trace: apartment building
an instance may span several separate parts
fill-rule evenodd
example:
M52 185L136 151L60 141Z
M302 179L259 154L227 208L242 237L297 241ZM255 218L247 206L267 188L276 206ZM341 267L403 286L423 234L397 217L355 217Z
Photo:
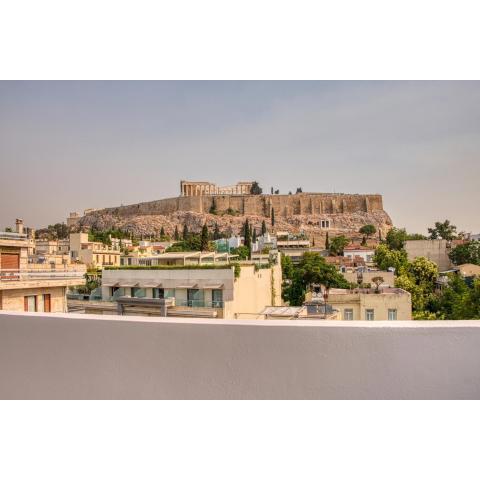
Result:
M39 312L66 312L66 292L68 288L85 284L85 267L80 265L74 267L70 265L56 265L36 263L28 254L32 241L23 233L23 229L17 227L17 232L13 233L5 232L0 232L0 310Z
M343 256L351 260L352 261L361 259L367 265L373 265L373 259L375 252L375 248L367 246L355 245L350 245L346 247L345 246Z
M95 242L89 241L88 233L72 233L70 236L70 253L72 260L80 262L88 266L91 266L95 268L101 268L105 266L120 266L120 250L116 249L112 246L107 245L100 242Z
M339 319L344 320L412 320L412 306L410 293L400 288L380 288L378 292L375 288L365 289L355 289L351 290L343 289L330 289L326 297L319 287L314 287L311 292L307 293L306 300L307 303L312 303L324 304L326 300L327 305L334 309L339 311Z
M255 318L269 305L281 305L281 296L282 274L280 265L262 266L247 263L234 265L227 261L204 264L201 256L193 257L187 254L184 258L170 256L170 263L141 268L121 267L103 270L102 295L104 301L114 302L122 297L150 299L171 299L171 306L168 310L169 316L208 316L214 318Z

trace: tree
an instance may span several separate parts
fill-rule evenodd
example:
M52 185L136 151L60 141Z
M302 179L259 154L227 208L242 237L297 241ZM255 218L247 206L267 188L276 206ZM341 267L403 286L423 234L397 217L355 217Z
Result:
M262 193L262 189L259 185L257 181L254 181L252 184L251 188L250 193L254 195L261 195Z
M266 234L267 233L267 229L265 220L262 220L261 232L262 236Z
M231 249L230 253L233 255L238 255L240 261L241 260L248 260L249 256L249 250L246 246L242 245L241 246Z
M360 234L364 235L368 238L376 233L376 231L377 231L375 226L371 224L367 224L367 225L362 226L359 231Z
M165 231L163 226L162 226L160 231L160 235L161 239L164 239L165 237Z
M393 250L401 250L404 248L405 242L407 239L407 234L405 229L400 229L395 227L390 229L386 236L386 243L389 248Z
M248 249L249 253L249 257L250 257L251 249L251 244L252 242L250 225L249 224L248 219L246 219L244 226L244 244Z
M330 246L329 239L329 234L327 230L326 234L325 243L325 249L328 250L329 250Z
M12 228L10 227L6 227L5 230L5 232L10 233L12 233Z
M280 194L280 190L278 188L276 191L275 189L275 194L278 194L276 195Z
M271 187L271 192L272 196L274 193L274 189L275 188Z
M297 187L296 192L296 194L303 193L302 187Z
M213 238L214 240L218 240L218 239L222 238L222 236L219 229L218 224L219 223L215 223L214 233L213 234Z
M202 251L206 251L208 250L209 242L209 234L207 225L206 222L202 228L200 250Z
M217 206L215 197L213 197L211 206L209 212L210 214L217 215Z
M271 222L272 228L275 224L275 212L273 207L271 210Z
M362 246L367 246L367 238L365 236L362 238L361 245Z
M335 255L343 255L343 251L346 246L350 243L349 239L342 235L335 237L330 241L329 250L330 254Z
M305 252L298 266L294 269L290 285L285 290L285 299L292 305L300 306L304 302L307 289L314 284L322 284L327 290L333 288L349 288L350 285L334 266L326 263L325 259L316 252Z
M375 290L378 294L379 290L379 288L382 283L384 283L384 278L380 276L376 276L372 278L372 284L373 282L376 286L376 290Z
M253 228L252 243L256 243L257 239L257 233L256 228Z
M394 268L398 276L406 269L408 264L407 253L403 250L391 250L388 246L384 244L380 244L375 250L375 254L373 260L377 267L381 270L387 270L390 268Z
M458 237L456 232L457 227L451 224L449 220L445 220L444 222L435 222L435 226L432 228L428 228L429 238L432 239L437 239L452 240Z
M179 226L175 225L174 237L175 241L179 241L180 240L180 236L178 231L178 227Z
M449 257L455 265L460 265L468 263L480 265L480 241L470 241L470 242L456 246L449 253Z
M187 240L189 235L189 233L188 228L186 224L184 224L182 238L184 239L182 240Z

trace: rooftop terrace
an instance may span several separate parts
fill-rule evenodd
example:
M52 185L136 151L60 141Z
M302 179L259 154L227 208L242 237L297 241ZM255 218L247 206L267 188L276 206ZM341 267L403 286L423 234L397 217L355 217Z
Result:
M125 399L445 399L480 399L480 321L390 322L352 322L293 320L239 320L158 318L52 314L0 313L0 398Z

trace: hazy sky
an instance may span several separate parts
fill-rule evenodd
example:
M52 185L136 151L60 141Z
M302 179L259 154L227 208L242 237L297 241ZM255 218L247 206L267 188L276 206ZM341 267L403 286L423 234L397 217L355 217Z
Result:
M305 192L383 193L384 206L396 225L423 233L434 221L449 218L463 230L480 232L480 82L126 82L0 82L0 229L13 223L16 217L23 217L28 225L39 227L65 219L69 212L158 199L178 195L180 179L213 181L221 185L229 185L241 180L257 180L267 193L272 185L284 194L301 186Z

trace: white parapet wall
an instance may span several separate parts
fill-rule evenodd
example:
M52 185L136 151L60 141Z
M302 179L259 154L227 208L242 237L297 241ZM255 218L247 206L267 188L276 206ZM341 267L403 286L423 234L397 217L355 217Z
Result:
M53 314L32 314L0 312L0 399L353 399L480 399L480 321L424 322L252 321L205 320Z

